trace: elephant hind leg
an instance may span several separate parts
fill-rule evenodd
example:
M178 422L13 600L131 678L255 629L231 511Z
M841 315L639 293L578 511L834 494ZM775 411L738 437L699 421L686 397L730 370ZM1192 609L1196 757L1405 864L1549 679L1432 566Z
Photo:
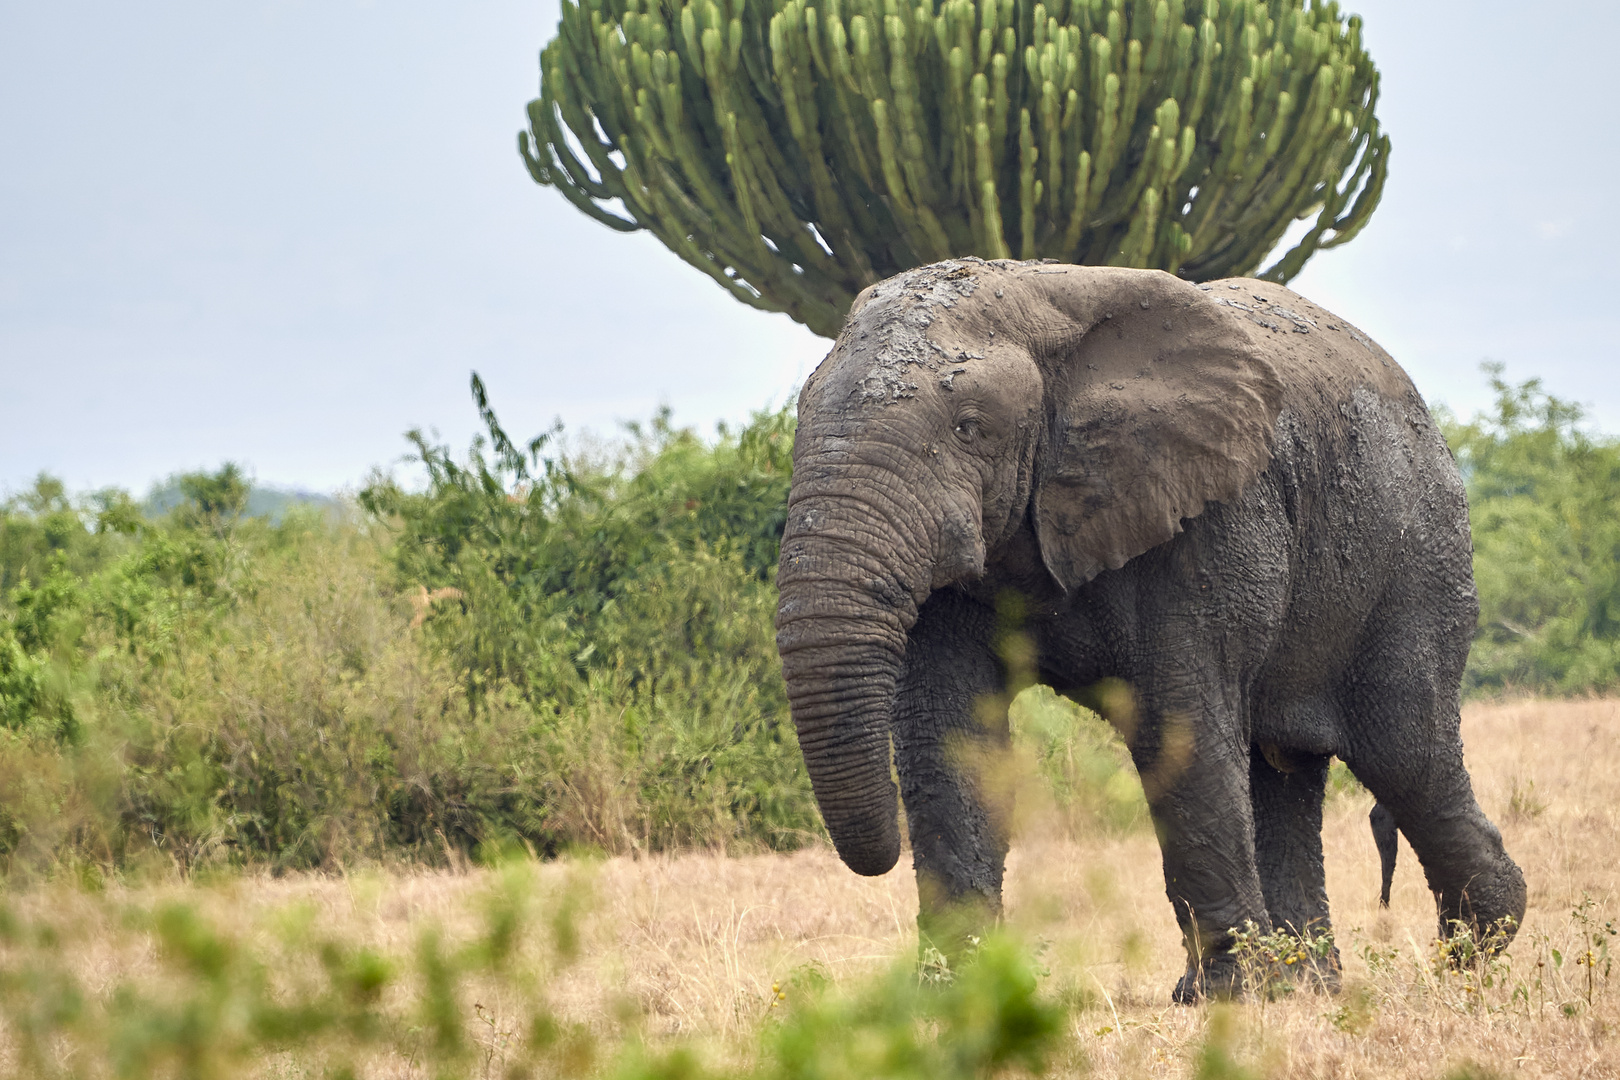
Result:
M1524 917L1528 890L1521 870L1505 850L1500 832L1478 806L1459 753L1439 755L1425 775L1392 786L1385 774L1364 767L1358 775L1368 774L1363 779L1415 850L1438 906L1438 934L1449 938L1459 924L1477 937L1502 930L1510 938ZM1395 858L1382 859L1384 874L1383 897L1387 897ZM1387 830L1378 838L1395 848L1393 831Z
M1329 761L1328 756L1298 756L1288 761L1288 771L1277 769L1257 747L1250 755L1250 791L1255 823L1256 863L1268 911L1275 927L1300 933L1329 924L1328 902L1326 893L1322 841L1322 806Z
M1437 899L1440 936L1449 937L1459 923L1477 935L1502 929L1510 936L1525 915L1526 887L1522 871L1506 853L1500 832L1479 807L1463 760L1457 692L1460 656L1444 662L1424 656L1421 639L1397 640L1368 656L1351 684L1344 711L1357 719L1344 758L1358 779L1366 785L1413 848ZM1385 856L1385 873L1393 872L1393 857ZM1394 840L1386 825L1384 837Z
M1268 755L1255 746L1250 758L1250 793L1254 816L1256 864L1268 914L1275 929L1318 940L1331 932L1321 833L1324 796L1330 757L1312 754ZM1328 945L1326 953L1308 965L1320 987L1336 991L1341 977L1337 946Z

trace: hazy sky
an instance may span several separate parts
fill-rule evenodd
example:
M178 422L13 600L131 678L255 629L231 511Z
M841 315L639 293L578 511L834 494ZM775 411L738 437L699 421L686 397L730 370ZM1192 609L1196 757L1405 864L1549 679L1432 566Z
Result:
M745 309L646 235L621 236L591 222L526 176L514 144L537 81L537 52L557 24L556 0L275 0L0 3L0 493L48 469L78 488L114 484L138 489L175 470L243 461L265 482L325 489L354 484L402 454L407 427L434 428L462 448L477 423L466 388L469 369L481 371L509 431L531 434L554 419L604 432L670 402L679 420L704 426L786 398L828 346L784 317ZM1424 394L1468 412L1488 401L1478 363L1499 358L1515 379L1540 374L1554 393L1589 404L1603 429L1620 432L1620 388L1611 374L1620 314L1612 183L1620 168L1610 101L1620 6L1592 1L1557 5L1555 19L1507 2L1352 0L1384 78L1380 114L1395 146L1384 204L1359 240L1316 258L1293 286L1366 329L1409 369Z

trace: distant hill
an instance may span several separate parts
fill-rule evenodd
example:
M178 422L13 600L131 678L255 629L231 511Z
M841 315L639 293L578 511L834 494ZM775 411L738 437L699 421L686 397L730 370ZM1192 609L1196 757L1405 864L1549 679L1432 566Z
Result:
M277 523L294 507L318 507L329 513L340 513L344 506L343 500L333 495L294 488L252 484L244 513L249 517L261 517ZM175 474L153 486L141 504L143 512L150 518L163 516L185 502L180 486L179 475Z

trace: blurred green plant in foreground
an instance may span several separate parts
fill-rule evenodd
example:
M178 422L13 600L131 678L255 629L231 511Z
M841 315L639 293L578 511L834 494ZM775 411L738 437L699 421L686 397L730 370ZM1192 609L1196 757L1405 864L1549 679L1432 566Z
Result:
M1050 688L1038 684L1022 692L1013 702L1008 714L1017 743L1033 755L1036 770L1070 831L1084 833L1099 826L1115 831L1126 831L1148 825L1148 809L1140 780L1131 764L1130 754L1108 723L1095 713L1055 694Z
M1587 896L1564 918L1551 911L1510 952L1478 949L1467 935L1408 948L1350 929L1342 943L1366 969L1340 998L1316 995L1283 973L1327 955L1331 939L1249 934L1244 945L1248 1004L1189 1009L1119 1003L1104 995L1064 992L1085 969L1050 978L1041 952L1005 929L990 935L952 971L919 967L912 958L836 978L815 964L795 968L765 995L743 993L731 970L732 1020L721 1029L661 1034L643 1001L610 991L586 1013L564 980L591 960L593 873L586 861L546 874L528 857L502 859L400 935L379 934L374 912L355 921L331 920L312 896L239 908L241 887L269 884L222 877L184 891L94 893L56 886L42 895L0 895L0 1077L222 1080L284 1076L611 1077L623 1080L840 1080L847 1077L942 1080L1035 1075L1192 1076L1201 1080L1279 1075L1279 1062L1343 1061L1380 1025L1379 1040L1411 1039L1413 1025L1473 1033L1511 1031L1511 1045L1557 1055L1589 1028L1607 1028L1613 1000L1608 948L1615 923ZM1387 1055L1367 1061L1367 1075L1452 1075L1389 1071ZM1432 1061L1480 1053L1464 1039Z
M626 1080L717 1077L744 1078L885 1077L940 1080L1037 1073L1066 1040L1061 1009L1038 994L1037 969L1026 952L1006 937L991 938L944 985L923 984L908 964L867 985L836 987L823 980L798 980L749 1022L746 1036L757 1042L749 1067L711 1061L702 1043L648 1040L634 1015L592 1025L562 1019L547 1001L548 983L577 959L575 919L583 901L578 880L561 892L538 888L532 862L506 862L489 878L479 931L460 942L429 926L407 951L382 951L322 928L313 907L294 905L279 911L269 926L222 926L179 901L133 908L120 920L122 936L151 942L156 960L141 976L86 981L61 961L55 922L22 920L0 905L0 1076L44 1078L112 1075L129 1079L174 1076L205 1080L261 1075L357 1076L386 1061L435 1077L611 1075Z

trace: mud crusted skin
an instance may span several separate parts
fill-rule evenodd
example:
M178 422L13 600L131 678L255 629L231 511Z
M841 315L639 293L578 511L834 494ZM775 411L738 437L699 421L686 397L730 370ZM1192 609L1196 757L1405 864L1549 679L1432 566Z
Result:
M916 270L863 293L836 347L805 387L780 575L779 646L808 767L838 851L860 873L884 873L899 853L887 749L892 737L918 877L923 935L948 950L999 910L1009 807L984 768L1007 743L1006 715L983 706L1003 690L997 605L1016 592L1041 680L1102 710L1130 745L1162 843L1166 886L1189 956L1176 1001L1235 988L1231 928L1327 930L1320 810L1330 756L1342 757L1411 842L1438 897L1441 929L1455 918L1483 927L1524 914L1525 882L1473 797L1458 732L1458 687L1476 617L1466 505L1456 468L1420 397L1394 362L1356 329L1280 286L1245 279L1197 287L1156 272L962 260ZM1119 679L1130 694L1097 692Z

